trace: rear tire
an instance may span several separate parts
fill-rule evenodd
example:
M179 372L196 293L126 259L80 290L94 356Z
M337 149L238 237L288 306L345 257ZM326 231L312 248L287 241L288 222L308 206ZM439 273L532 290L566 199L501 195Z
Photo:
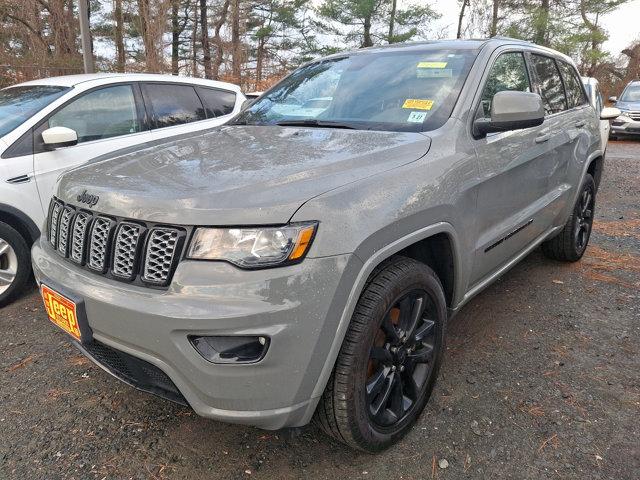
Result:
M594 180L590 174L586 174L584 179L572 213L560 234L547 241L542 244L542 251L548 257L555 260L567 262L575 262L581 259L587 247L592 229L595 206L596 188Z
M369 452L376 452L391 446L406 434L418 418L431 395L442 359L447 310L444 292L438 277L428 266L411 259L397 256L387 260L372 273L357 304L333 371L316 411L314 420L327 434L353 448Z
M14 228L7 224L0 222L0 307L4 306L12 301L21 293L30 277L31 268L29 248L24 238Z

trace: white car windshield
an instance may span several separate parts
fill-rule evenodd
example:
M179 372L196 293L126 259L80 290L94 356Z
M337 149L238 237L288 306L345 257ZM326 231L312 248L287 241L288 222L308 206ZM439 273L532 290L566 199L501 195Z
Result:
M11 87L0 90L0 137L5 135L16 128L33 115L59 97L69 89L68 87L36 85L31 86L21 86Z

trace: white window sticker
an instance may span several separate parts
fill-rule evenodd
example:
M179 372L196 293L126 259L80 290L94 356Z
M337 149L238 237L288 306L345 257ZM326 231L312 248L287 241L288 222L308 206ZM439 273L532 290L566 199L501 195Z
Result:
M407 122L416 123L422 123L426 117L427 113L428 112L420 111L412 111L409 116L407 120Z

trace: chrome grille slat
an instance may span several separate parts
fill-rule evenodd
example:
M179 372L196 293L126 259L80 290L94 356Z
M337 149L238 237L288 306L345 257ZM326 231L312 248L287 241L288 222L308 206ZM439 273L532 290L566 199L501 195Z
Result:
M99 271L104 271L106 266L109 242L109 238L111 231L111 220L105 217L98 216L94 221L91 231L88 258L88 264L90 268Z
M164 288L170 283L177 261L181 255L188 229L154 224L149 225L135 220L117 219L77 208L54 198L50 205L47 225L49 242L57 253L75 263L94 272L117 280L133 282L155 288Z
M116 235L113 259L112 273L119 277L126 278L130 278L135 274L134 270L136 263L136 257L138 250L138 245L140 240L142 228L138 225L126 222L122 222L118 227Z
M77 263L81 263L84 259L84 253L88 229L92 216L84 212L79 212L76 216L74 220L72 234L72 241L69 256L71 259Z
M154 228L149 235L145 256L143 275L142 277L144 281L156 284L165 284L168 280L172 268L179 236L178 230L169 228Z
M70 226L73 218L74 210L68 207L67 207L62 210L60 217L59 224L57 229L58 231L57 248L58 252L64 256L68 255L68 243L70 230Z

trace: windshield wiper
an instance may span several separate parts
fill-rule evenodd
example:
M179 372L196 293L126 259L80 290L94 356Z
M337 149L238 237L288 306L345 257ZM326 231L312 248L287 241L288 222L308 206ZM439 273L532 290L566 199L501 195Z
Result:
M276 125L283 126L301 126L310 127L331 128L354 129L358 129L355 126L348 124L337 122L312 119L305 119L301 120L283 120L275 123Z

